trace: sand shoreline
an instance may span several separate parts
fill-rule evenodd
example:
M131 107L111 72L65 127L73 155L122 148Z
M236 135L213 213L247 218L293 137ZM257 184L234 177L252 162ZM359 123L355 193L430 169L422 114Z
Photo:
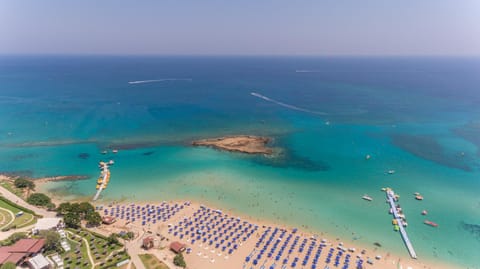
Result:
M411 259L407 253L395 253L386 249L372 245L368 245L348 238L340 238L332 234L314 229L310 227L297 227L274 220L251 216L241 212L237 212L231 209L226 209L211 201L207 201L189 200L193 207L199 207L203 205L209 208L218 209L230 216L234 216L258 225L261 227L277 227L281 229L291 230L294 228L299 228L299 234L306 237L315 236L319 238L325 238L329 242L335 245L341 242L348 248L354 247L358 252L365 249L369 257L374 260L374 265L365 268L389 269L387 268L398 269L398 261L405 268L411 267L412 269L419 268L430 269L463 268L457 265L445 264L435 260L425 259L421 257L417 260ZM139 205L154 204L159 204L164 200L160 199L156 200L129 199L127 198L119 200L108 200L104 201L100 199L94 205L102 205L106 207L118 205L127 205L133 202ZM45 191L45 184L54 181L65 180L69 177L49 177L35 180L37 187L37 191ZM54 203L59 204L67 201L58 194L47 192L51 197ZM87 201L91 199L90 195L85 197L78 197L78 199L68 200L68 202L77 201ZM241 257L238 261L231 260L230 262L237 264L240 269L245 257ZM182 203L185 201L175 200L165 201L171 203ZM374 258L379 255L383 256L379 261ZM0 178L6 178L4 175ZM110 228L106 227L107 231Z

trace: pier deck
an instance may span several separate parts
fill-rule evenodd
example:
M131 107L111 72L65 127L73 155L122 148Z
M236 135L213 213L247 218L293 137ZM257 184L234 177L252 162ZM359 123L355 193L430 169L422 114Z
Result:
M417 256L412 244L408 237L407 233L403 226L402 224L401 226L401 219L397 210L394 199L394 193L391 189L386 191L388 201L392 210L393 215L399 224L399 230L403 240L408 250L411 257L415 259L417 258Z
M103 189L106 187L108 174L109 172L108 168L108 164L107 163L103 163L102 166L102 174L103 180L101 185L97 191L94 197L93 196L93 201L96 201L99 197Z

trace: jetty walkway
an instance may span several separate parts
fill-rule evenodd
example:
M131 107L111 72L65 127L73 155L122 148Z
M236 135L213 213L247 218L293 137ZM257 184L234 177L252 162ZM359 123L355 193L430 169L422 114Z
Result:
M94 197L93 196L93 201L96 201L99 197L103 189L105 189L107 184L108 184L108 180L110 175L109 166L108 168L108 163L104 162L102 162L100 163L101 167L101 175L103 179L101 184L96 193Z
M395 194L392 190L388 189L386 192L388 201L392 210L393 215L396 220L397 220L399 228L400 233L405 244L408 250L411 257L412 258L416 259L417 257L416 253L411 242L408 237L407 233L402 224L402 221L398 211L395 204L395 199L394 201Z

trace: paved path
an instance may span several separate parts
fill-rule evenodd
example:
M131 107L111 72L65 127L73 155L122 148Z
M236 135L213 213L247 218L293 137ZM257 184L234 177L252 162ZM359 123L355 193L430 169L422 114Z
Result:
M33 224L31 225L16 229L10 229L9 231L5 232L0 232L0 240L3 240L7 238L13 234L15 233L22 232L30 232L35 226L35 224Z
M0 186L0 194L6 198L7 199L21 206L31 210L35 212L35 213L43 216L44 217L54 217L56 216L56 212L46 210L29 204L25 201L19 197L9 191L2 186Z
M87 255L89 259L91 264L91 268L94 269L95 266L93 258L90 251L90 247L88 241L84 238L73 233L69 231L67 231L67 233L75 237L79 237L83 240L86 245L87 253Z

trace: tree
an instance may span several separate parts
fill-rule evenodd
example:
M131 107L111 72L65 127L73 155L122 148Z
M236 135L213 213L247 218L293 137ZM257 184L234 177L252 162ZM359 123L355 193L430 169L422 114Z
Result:
M117 234L114 233L110 234L107 238L107 243L110 244L108 245L119 244L118 238L116 237L118 237Z
M94 206L87 202L83 202L79 204L78 203L78 207L79 213L83 215L83 219L84 218L89 214L93 212L95 212L95 210Z
M1 266L0 269L15 269L16 267L15 263L11 262L7 262Z
M42 231L40 234L41 237L45 238L45 250L59 250L61 245L60 239L60 235L55 231Z
M14 182L15 187L20 188L25 188L32 189L32 191L35 187L35 185L33 181L27 179L21 178L16 178Z
M49 204L51 204L51 198L46 195L42 193L33 193L28 197L27 202L30 204L38 206L46 206Z
M86 222L87 220L87 225L92 226L97 226L101 224L102 220L102 219L99 213L94 211L89 213L88 213L85 218Z
M81 222L80 216L77 214L73 212L68 212L68 213L64 215L64 221L66 226L70 228L77 228L80 226Z
M58 214L63 215L64 215L71 211L72 207L72 205L68 202L63 202L65 203L61 203L57 208L57 210L56 208Z
M178 253L174 258L173 263L175 264L173 265L179 266L183 268L187 267L186 266L186 263L182 254L183 253Z

